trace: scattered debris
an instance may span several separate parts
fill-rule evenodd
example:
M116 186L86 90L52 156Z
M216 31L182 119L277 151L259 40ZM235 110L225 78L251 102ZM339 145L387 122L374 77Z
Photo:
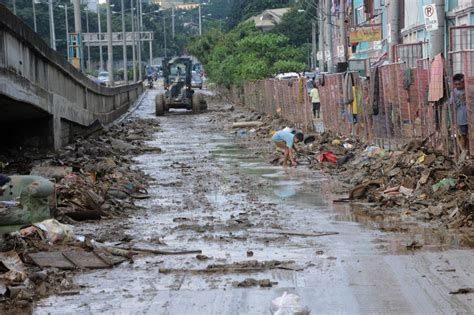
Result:
M474 288L461 288L455 291L449 292L449 294L465 294L474 293Z
M263 288L271 287L274 285L278 284L278 282L273 282L268 279L257 280L252 278L246 278L245 280L241 281L237 281L233 282L233 286L237 288L246 288L259 286Z
M277 315L283 314L302 315L309 315L310 312L307 308L302 306L299 296L295 294L284 292L282 296L274 299L271 304L271 310L272 314Z

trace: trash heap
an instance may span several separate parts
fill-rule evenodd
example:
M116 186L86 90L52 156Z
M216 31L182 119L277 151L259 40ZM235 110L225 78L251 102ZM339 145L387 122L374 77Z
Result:
M321 135L307 136L305 140L310 140L298 150L298 155L303 163L307 160L312 169L322 169L335 176L341 181L351 187L347 200L358 200L370 202L377 206L376 208L406 214L410 213L420 219L430 221L438 221L450 228L472 227L474 217L474 195L473 191L474 175L474 160L466 160L457 164L453 159L436 150L428 144L428 139L414 140L409 142L399 150L387 151L380 147L367 145L354 138L339 138L325 132Z
M95 220L103 217L120 216L127 209L136 209L132 200L147 198L146 184L148 179L141 171L132 168L133 163L132 156L152 152L159 153L161 149L145 146L145 140L151 139L151 135L158 130L157 121L151 120L134 120L111 127L98 136L93 136L86 139L82 138L77 139L74 143L65 147L58 152L55 158L33 168L31 173L49 178L55 181L57 193L55 216L59 218L66 216L76 221Z
M28 307L37 296L44 296L54 292L61 294L76 294L80 291L71 281L72 275L71 270L80 269L109 268L121 262L131 259L132 252L128 249L111 248L74 233L74 221L95 220L126 215L137 208L133 201L148 197L146 188L150 179L142 172L134 168L133 157L140 154L161 152L160 148L148 146L146 142L159 130L158 122L153 119L136 119L125 121L84 138L80 136L71 144L54 153L41 156L36 151L34 158L22 160L22 165L15 161L14 157L9 160L7 154L2 157L3 163L0 172L10 174L14 170L22 169L30 174L44 177L55 183L54 197L49 202L54 218L31 224L6 235L0 241L0 313L9 311L15 313L18 307ZM38 164L35 160L43 161Z

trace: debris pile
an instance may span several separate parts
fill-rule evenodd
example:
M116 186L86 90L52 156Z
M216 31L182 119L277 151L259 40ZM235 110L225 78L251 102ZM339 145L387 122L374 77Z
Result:
M412 216L425 221L438 222L449 228L459 229L472 227L474 219L474 195L472 191L474 180L474 161L469 159L458 163L452 158L433 148L429 143L429 138L412 140L399 150L390 151L383 148L365 143L354 137L341 137L330 132L306 135L304 143L298 145L296 154L299 164L308 165L312 169L324 171L339 181L348 197L337 201L346 201L357 200L371 203L367 210L375 209ZM269 148L262 148L260 138L269 142L272 133L286 125L282 120L250 112L245 114L236 113L235 120L243 126L245 121L254 123L250 130L244 129L236 132L245 141L252 143L258 142L262 152ZM282 154L272 149L268 160L275 165L281 164Z
M150 152L160 152L160 148L147 147L143 141L150 139L152 134L157 131L158 126L156 120L134 120L114 126L98 136L85 139L79 138L72 144L60 150L55 158L34 168L31 172L56 180L57 194L57 210L56 217L62 218L66 216L76 221L101 219L102 217L121 216L126 210L135 209L133 199L147 198L146 184L147 178L141 171L132 168L134 155Z
M159 148L147 146L145 141L152 139L152 135L159 130L158 122L154 119L134 119L125 121L85 138L79 137L71 144L54 153L42 154L34 151L31 156L22 154L26 158L18 160L5 154L1 157L0 172L8 174L17 171L47 178L55 184L55 192L49 203L54 218L32 224L5 236L0 241L0 311L15 311L18 307L29 306L34 298L52 293L63 294L78 294L78 289L71 283L72 269L110 268L118 263L131 259L134 253L130 250L106 246L80 235L75 235L74 230L75 221L96 220L126 215L137 208L133 200L148 197L146 188L150 179L142 172L133 167L133 157L140 154L153 153L161 153Z

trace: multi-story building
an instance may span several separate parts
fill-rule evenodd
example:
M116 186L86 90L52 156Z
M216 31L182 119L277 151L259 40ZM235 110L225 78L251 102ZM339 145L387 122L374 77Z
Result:
M378 41L373 35L370 41L362 41L352 42L352 54L350 58L354 61L367 60L367 65L386 54L390 61L404 61L413 66L419 58L431 58L435 55L442 52L447 57L452 50L467 49L474 49L474 0L351 0L352 9L349 32L355 31L368 25L379 25L381 35ZM428 30L425 23L426 15L431 12L437 12L436 27Z

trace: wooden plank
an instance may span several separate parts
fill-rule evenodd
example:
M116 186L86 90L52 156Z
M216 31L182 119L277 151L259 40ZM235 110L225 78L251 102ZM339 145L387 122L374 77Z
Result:
M338 232L310 232L291 230L280 230L276 229L262 230L249 229L248 232L252 233L271 234L289 235L294 236L315 237L325 236L332 235L336 235L340 233Z
M60 252L40 252L36 253L28 254L29 258L37 265L41 267L53 267L61 269L74 269L75 265L71 262Z

